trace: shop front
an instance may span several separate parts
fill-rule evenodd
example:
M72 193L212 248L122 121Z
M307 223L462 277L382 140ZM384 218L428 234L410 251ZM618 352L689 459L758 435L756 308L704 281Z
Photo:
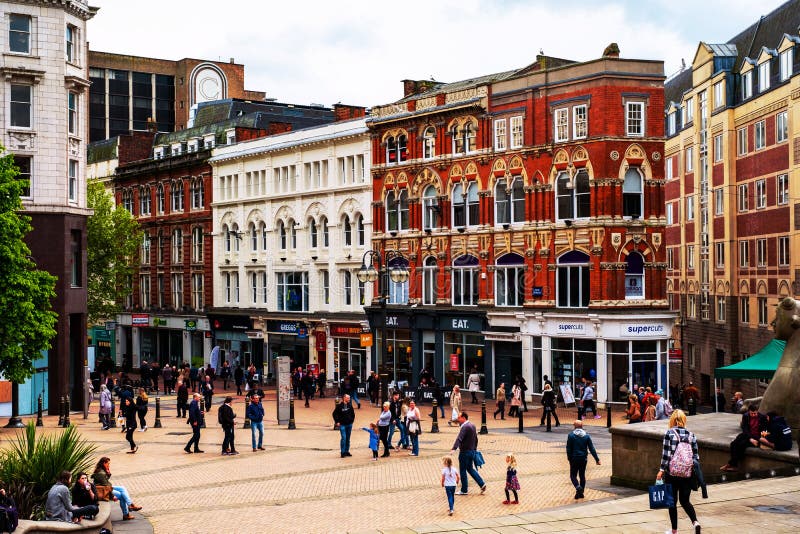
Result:
M219 347L219 357L216 365L221 366L224 361L228 361L233 369L240 365L244 370L252 363L260 370L263 364L262 347L262 340L251 336L253 331L252 322L250 316L231 315L208 315L212 327L213 339L213 346ZM212 344L209 343L206 351L197 354L193 353L192 366L210 363L210 355Z
M310 361L310 349L309 328L304 321L267 320L267 338L265 342L271 361L280 356L289 356L291 368L303 367L305 369L308 363L320 363Z
M362 382L367 379L372 369L368 355L369 347L361 347L361 334L367 332L360 323L356 324L348 323L330 323L329 330L333 349L332 368L332 374L327 375L336 382L350 370L354 370Z
M409 314L387 311L385 316L379 311L368 312L369 321L375 333L372 353L373 355L374 367L380 376L386 375L393 386L401 388L414 384L412 339ZM386 333L385 351L384 355L384 341L382 337ZM380 322L384 319L383 326Z
M467 381L470 374L476 371L480 378L480 391L484 391L486 387L486 364L487 358L484 338L481 332L485 329L485 315L443 315L438 318L436 337L441 339L442 352L440 357L436 358L435 366L426 367L433 370L437 380L449 389L457 383L463 390L467 388ZM431 365L425 358L426 364Z
M201 362L210 349L211 330L209 321L206 317L155 315L144 313L132 313L117 315L117 329L119 344L116 363L126 369L137 368L143 361L156 362L162 367L167 364L178 365L184 362ZM124 356L119 362L119 352Z

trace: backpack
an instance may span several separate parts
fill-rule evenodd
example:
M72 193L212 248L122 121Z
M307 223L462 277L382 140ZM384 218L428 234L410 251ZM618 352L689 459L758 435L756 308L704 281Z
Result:
M18 526L19 516L17 508L12 503L7 505L0 505L0 532L4 533L8 532L9 533L14 532Z
M664 412L665 416L670 417L673 412L673 408L669 400L665 399L664 400Z
M690 444L688 438L682 439L676 430L673 430L679 442L669 462L669 474L674 477L684 478L688 478L692 476L693 464L693 452Z

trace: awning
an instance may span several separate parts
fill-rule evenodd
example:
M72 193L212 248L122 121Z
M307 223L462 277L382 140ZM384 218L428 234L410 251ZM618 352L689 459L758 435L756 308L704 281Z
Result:
M787 341L774 339L759 351L748 358L744 360L728 366L715 369L715 378L754 378L771 379L777 369Z

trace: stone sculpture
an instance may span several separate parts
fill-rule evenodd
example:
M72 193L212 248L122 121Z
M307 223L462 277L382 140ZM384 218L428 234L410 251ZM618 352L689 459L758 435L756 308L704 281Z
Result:
M777 305L774 326L776 339L786 340L786 345L778 367L760 403L759 412L764 413L774 411L785 416L795 435L800 427L800 302L787 296Z

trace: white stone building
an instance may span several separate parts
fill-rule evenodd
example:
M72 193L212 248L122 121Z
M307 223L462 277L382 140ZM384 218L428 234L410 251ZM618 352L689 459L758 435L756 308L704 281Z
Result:
M227 360L241 361L247 349L256 350L254 340L263 340L263 364L267 374L275 356L291 356L294 367L315 364L326 370L328 379L336 379L338 372L353 368L365 379L369 371L369 348L360 347L360 334L364 326L363 304L371 301L372 286L360 284L356 276L365 252L370 249L372 221L371 206L372 197L370 139L363 117L216 148L210 161L213 168L214 301L212 313L249 316L253 325L249 332L216 330L215 337Z
M86 221L87 217L85 177L87 125L85 114L88 82L86 32L86 23L98 11L83 0L40 1L28 0L0 2L0 48L2 52L0 94L0 138L5 149L13 154L22 176L30 180L23 197L24 212L31 217L34 230L27 237L32 256L39 267L58 277L54 310L58 315L57 334L51 347L36 364L37 370L25 384L18 385L20 413L32 413L36 408L36 399L40 393L47 409L58 410L57 403L48 400L68 393L77 407L83 397L83 373L87 347L86 330Z

